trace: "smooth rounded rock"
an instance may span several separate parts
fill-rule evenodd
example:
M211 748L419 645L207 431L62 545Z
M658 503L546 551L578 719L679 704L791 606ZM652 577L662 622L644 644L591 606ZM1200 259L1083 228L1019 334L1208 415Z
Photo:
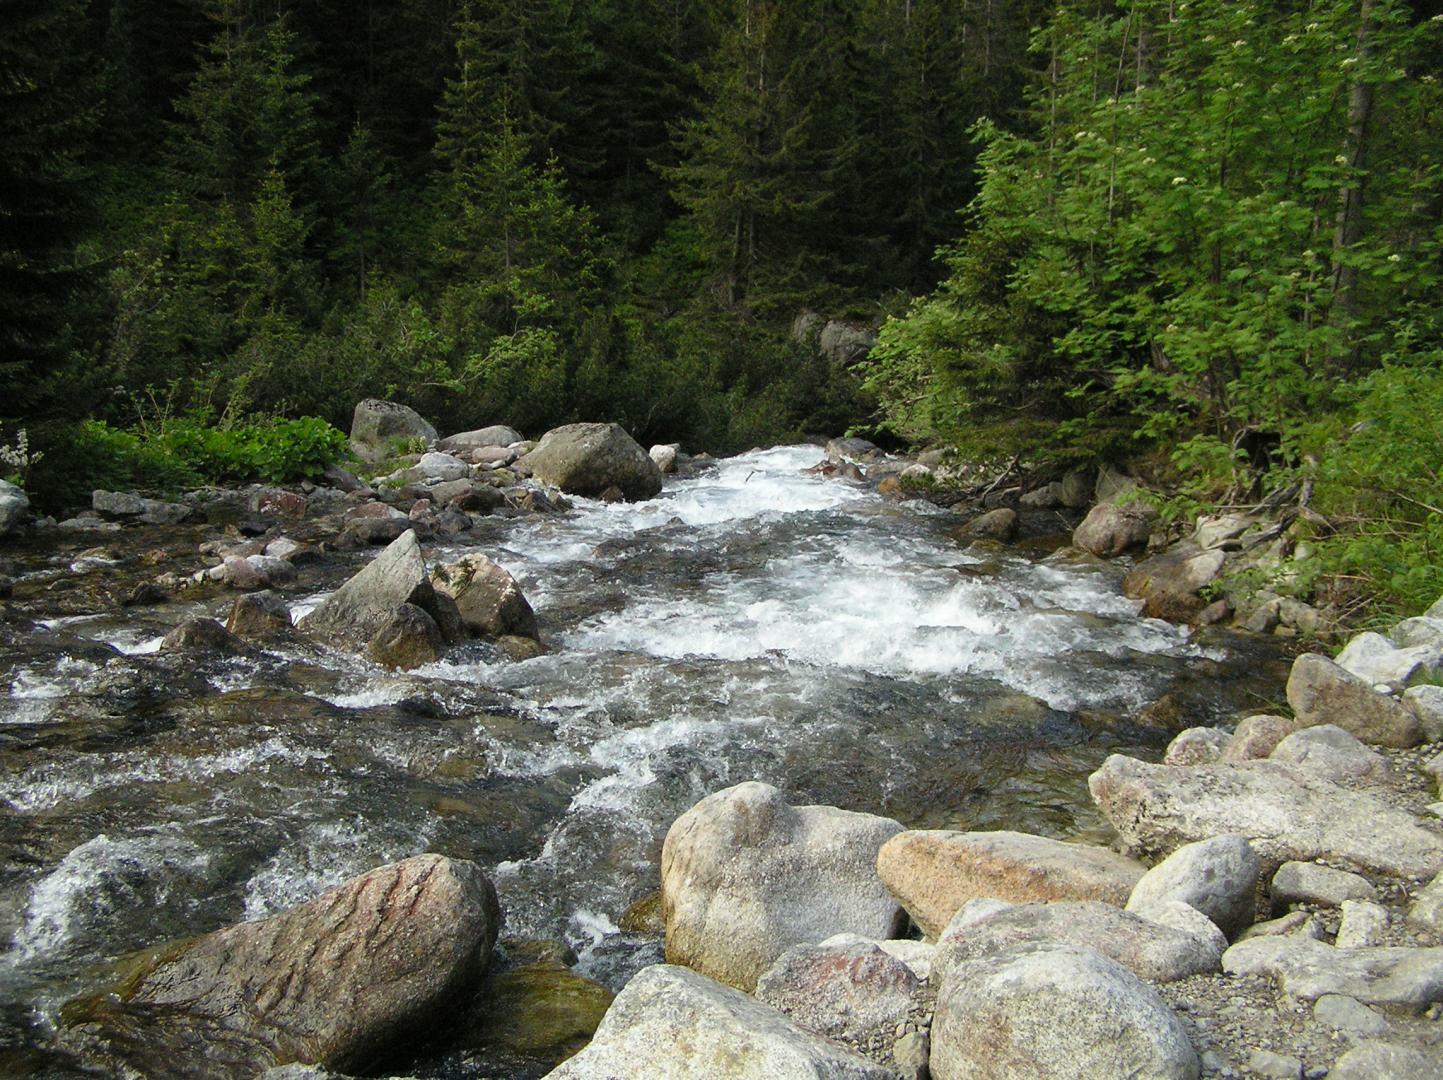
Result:
M1130 894L1126 909L1134 911L1165 901L1180 901L1208 916L1230 939L1252 923L1255 915L1255 891L1261 872L1261 860L1245 836L1219 836L1180 847L1141 878Z
M1136 504L1121 506L1111 503L1100 503L1093 508L1073 533L1072 544L1087 553L1103 557L1115 557L1145 545L1151 534L1152 522L1155 515Z
M924 986L908 965L869 941L842 945L798 945L788 950L758 979L754 997L780 1010L802 1029L829 1038L846 1037L857 1043L892 1036L898 1025L906 1020Z
M662 490L661 471L642 447L620 425L586 423L566 425L547 432L534 449L518 461L537 479L570 494L595 497L612 487L618 488L628 500L650 499Z
M1222 728L1206 727L1193 727L1180 732L1171 742L1164 753L1163 763L1170 766L1189 766L1212 763L1219 760L1232 737L1232 733Z
M1321 725L1294 732L1283 739L1269 755L1271 759L1309 771L1335 782L1345 783L1352 781L1378 783L1387 780L1391 775L1389 764L1383 756L1370 749L1354 736L1335 725Z
M1275 905L1303 902L1338 908L1346 900L1377 900L1377 890L1361 875L1309 862L1290 861L1279 867L1272 880L1270 892Z

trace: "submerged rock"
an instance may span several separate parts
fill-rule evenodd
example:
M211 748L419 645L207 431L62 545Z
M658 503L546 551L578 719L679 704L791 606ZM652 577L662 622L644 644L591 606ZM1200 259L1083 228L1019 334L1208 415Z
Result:
M1045 1077L1049 1080L1093 1080L1104 1077L1146 1077L1150 1080L1194 1080L1200 1065L1184 1028L1157 993L1121 965L1092 950L1069 945L1043 944L1019 946L989 957L952 966L942 984L932 1027L931 1072L934 1080L1015 1080L1025 1077Z
M627 500L649 499L662 491L661 471L647 453L617 424L583 423L562 426L547 432L535 448L517 463L526 466L536 479L555 486L570 494L596 497L612 487L618 488Z
M655 965L642 970L617 996L587 1048L547 1075L547 1080L744 1080L895 1080L892 1071L800 1029L772 1007L687 969L669 965Z
M789 806L776 788L751 781L708 796L678 818L666 835L660 862L667 962L683 964L722 982L750 991L760 976L790 947L849 931L870 938L890 938L900 926L903 913L876 874L877 850L902 827L890 819L823 806Z
M1121 907L1146 869L1140 863L1106 849L1014 832L957 832L931 830L904 832L888 841L878 854L876 870L926 936L936 938L968 900L992 897L1013 902L1068 900L1099 900Z
M115 995L71 1002L62 1020L85 1045L109 1060L150 1077L250 1077L273 1065L295 1061L345 1071L373 1066L376 1056L434 1022L481 973L495 940L500 915L491 883L475 864L424 854L368 872L283 915L230 927L156 952L119 986Z
M1310 773L1277 762L1261 761L1179 768L1149 764L1115 753L1088 780L1093 799L1132 851L1164 856L1184 844L1226 834L1246 836L1265 864L1329 857L1368 870L1400 876L1430 876L1443 866L1443 836L1421 827L1413 816L1369 794L1344 788Z

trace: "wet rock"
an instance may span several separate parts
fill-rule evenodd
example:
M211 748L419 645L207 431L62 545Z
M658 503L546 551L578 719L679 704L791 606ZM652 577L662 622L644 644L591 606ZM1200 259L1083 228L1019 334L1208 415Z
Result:
M285 537L280 537L266 545L264 552L267 557L282 559L294 566L299 566L315 562L320 559L320 552L311 545Z
M891 1071L800 1029L776 1010L732 988L681 967L657 964L638 973L617 996L588 1047L549 1074L546 1080L613 1080L618 1077L665 1077L671 1080L772 1080L779 1077L824 1080L892 1080Z
M1224 564L1225 556L1222 551L1207 551L1183 550L1153 557L1140 563L1125 576L1123 582L1124 595L1148 601L1161 596L1192 598L1202 589L1216 579ZM1195 607L1201 608L1202 604L1198 602Z
M358 403L354 410L350 438L353 447L365 460L376 460L385 456L396 441L418 440L428 446L436 442L438 437L435 428L412 409L402 404L376 399L367 399Z
M132 607L151 606L167 602L170 595L161 587L154 582L140 582L121 601L121 607Z
M1327 994L1346 995L1369 1005L1396 1006L1420 1011L1443 996L1443 948L1362 948L1340 949L1309 937L1295 935L1284 937L1258 937L1232 946L1223 956L1223 971L1232 975L1272 977L1286 995L1311 1002Z
M1208 727L1193 727L1185 730L1177 735L1168 746L1163 757L1163 763L1170 766L1187 766L1213 763L1219 760L1232 737L1232 733L1224 729Z
M1113 755L1088 779L1092 797L1131 851L1165 855L1186 843L1226 834L1247 836L1265 865L1326 857L1365 869L1397 876L1431 875L1443 866L1443 837L1421 827L1413 816L1367 793L1350 790L1278 762L1263 761L1178 768L1144 763L1122 755Z
M927 937L936 938L968 900L989 897L1018 903L1058 900L1099 900L1121 907L1146 869L1141 864L1106 849L1014 832L956 832L952 831L906 831L884 844L877 858L878 874Z
M0 479L0 536L8 535L18 527L30 510L30 501L22 488Z
M1375 691L1370 683L1357 677L1321 655L1308 653L1295 660L1287 685L1287 699L1302 727L1333 723L1367 743L1404 748L1415 746L1422 738L1421 726L1412 711L1390 697Z
M288 636L292 628L290 613L284 601L274 593L267 590L248 594L237 599L233 605L226 624L226 629L238 638L259 643L269 642Z
M537 639L538 633L535 614L512 575L482 553L472 553L451 564L438 566L433 570L432 583L436 591L453 599L466 629L476 636L498 637L508 635Z
M1368 1037L1386 1034L1389 1029L1388 1021L1373 1009L1346 995L1326 994L1318 998L1314 1006L1313 1015L1320 1022L1333 1029L1355 1037Z
M923 984L908 966L871 942L843 945L799 945L787 950L757 981L755 997L783 1013L800 1028L814 1034L864 1044L893 1035L898 1025L905 1021L921 993Z
M962 909L940 936L932 976L934 981L944 981L953 965L985 958L1028 943L1052 943L1090 948L1115 961L1149 982L1161 983L1218 971L1226 941L1214 926L1210 935L1198 935L1149 920L1106 903L1065 901L1011 905L988 905L974 918L974 901Z
M295 581L296 572L292 564L285 559L263 555L251 555L243 558L227 557L222 564L221 581L230 588L246 590L266 589Z
M408 515L395 508L380 502L366 504L348 511L343 520L343 533L354 538L362 543L371 545L388 544L394 541L411 527Z
M984 959L953 966L941 986L931 1033L931 1072L935 1080L1000 1080L1004 1078L1045 1077L1054 1080L1134 1076L1163 1080L1198 1077L1199 1063L1183 1027L1157 993L1122 966L1089 949L1051 944L1018 947Z
M369 492L370 488L353 473L333 463L327 466L320 477L333 488L346 493Z
M1382 945L1389 925L1389 912L1382 905L1366 900L1347 899L1340 904L1341 918L1335 942L1337 948L1356 948Z
M379 554L364 568L329 596L300 622L299 628L306 636L327 642L363 647L390 622L394 613L404 604L414 604L443 628L448 620L431 584L419 543L413 531L407 531Z
M882 451L876 444L858 437L840 437L829 440L824 450L829 458L848 459L870 461L882 457Z
M1306 903L1338 908L1346 900L1377 900L1377 890L1361 875L1310 862L1291 861L1282 864L1272 878L1270 891L1274 904Z
M1407 921L1412 925L1443 933L1443 873L1439 873L1431 882L1417 893L1408 911Z
M1411 1044L1368 1041L1359 1044L1342 1055L1327 1074L1328 1080L1434 1080L1443 1073L1443 1051L1436 1045L1427 1047Z
M154 525L178 524L190 515L190 508L186 505L147 498L131 493L97 490L92 493L92 508L94 512L110 519L135 520Z
M493 888L476 864L424 854L368 872L289 912L259 921L235 925L159 951L119 985L117 996L71 1003L62 1019L90 1044L100 1046L143 1075L177 1075L170 1057L213 1076L251 1076L282 1061L315 1064L342 1071L370 1067L378 1054L433 1024L478 976L495 942L499 913Z
M1100 503L1092 508L1073 534L1072 544L1085 552L1102 557L1115 557L1145 545L1150 537L1154 513L1138 504L1122 506L1111 503Z
M1221 762L1235 762L1267 758L1282 740L1299 728L1299 721L1286 717L1262 714L1248 717L1239 722L1232 738L1222 754Z
M522 441L522 435L513 428L505 425L493 425L483 428L454 434L446 437L437 444L437 449L447 453L488 448L506 448Z
M789 806L774 787L749 781L702 799L673 824L663 844L661 869L667 962L685 964L706 975L747 991L784 951L794 945L818 941L848 931L870 938L890 938L901 925L902 913L876 875L877 850L902 827L890 819L822 806Z
M1345 670L1371 685L1385 684L1397 688L1405 687L1421 679L1436 678L1443 670L1443 652L1428 644L1400 649L1382 635L1372 632L1364 632L1352 638L1334 661Z
M249 512L264 517L278 517L298 520L304 518L310 505L308 499L300 493L280 488L271 488L263 487L252 492L247 503Z
M369 658L380 665L394 669L409 670L438 660L444 655L445 641L434 619L415 604L405 603L396 608L367 643L366 653Z
M1018 529L1018 516L1015 510L1005 507L989 511L974 518L958 529L956 535L962 540L983 539L1007 543L1016 537Z
M1390 766L1383 756L1367 748L1359 739L1334 725L1320 725L1298 731L1284 738L1271 753L1271 759L1303 769L1337 783L1346 784L1350 782L1381 783L1391 776Z
M680 448L679 444L659 444L652 447L649 451L649 455L663 474L669 474L675 471Z
M507 969L488 973L474 996L480 1004L479 1015L469 1021L460 1042L480 1049L488 1061L534 1063L547 1070L586 1047L613 1000L612 993L599 984L568 969L560 958L542 958ZM524 1075L537 1075L527 1068Z
M618 424L587 423L566 425L547 432L532 451L520 460L535 478L571 494L595 497L614 485L630 500L648 499L659 493L662 487L661 472L646 452Z
M1248 1068L1253 1075L1271 1080L1302 1080L1304 1068L1303 1062L1298 1058L1265 1050L1255 1050L1248 1059Z
M1428 742L1443 742L1443 686L1427 684L1409 687L1403 694L1403 702L1413 713L1418 720L1423 739Z
M231 654L242 650L239 641L216 620L208 618L194 618L181 623L164 636L160 648L161 652L190 652Z
M1255 911L1255 892L1261 871L1261 862L1247 839L1240 836L1219 836L1180 847L1142 877L1132 891L1126 904L1127 911L1138 911L1166 901L1181 901L1208 917L1231 939L1253 922Z

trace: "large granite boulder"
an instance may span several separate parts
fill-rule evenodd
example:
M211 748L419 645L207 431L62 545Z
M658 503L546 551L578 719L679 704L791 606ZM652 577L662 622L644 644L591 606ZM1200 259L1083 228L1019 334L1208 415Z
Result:
M966 901L983 897L1018 903L1063 900L1098 900L1121 907L1146 869L1140 863L1107 849L1015 832L964 832L923 830L903 832L883 845L877 859L878 874L926 936L936 939Z
M470 553L451 564L437 566L432 573L432 583L436 591L454 599L464 625L473 634L490 637L512 635L538 639L536 616L514 578L510 573L481 553Z
M1400 648L1387 638L1375 632L1364 632L1353 637L1334 660L1338 665L1371 685L1383 684L1396 688L1404 688L1418 681L1433 680L1443 673L1443 654L1436 645L1429 643Z
M1146 1077L1150 1080L1195 1080L1200 1064L1182 1025L1156 992L1124 967L1090 949L1070 945L1036 944L1019 946L991 956L951 966L940 988L932 1029L930 1067L933 1080L1094 1080L1118 1077Z
M749 992L781 954L796 944L817 942L843 931L880 939L894 937L902 922L902 912L876 874L877 851L902 826L890 819L823 806L789 806L775 787L750 781L708 796L676 820L663 843L661 871L667 959Z
M1194 934L1097 901L1014 904L975 900L961 910L940 937L932 969L933 982L944 981L953 965L986 958L1020 945L1035 943L1055 943L1090 948L1117 962L1148 982L1161 983L1218 971L1226 941L1218 930L1202 920L1211 933Z
M1200 590L1215 580L1223 567L1226 557L1222 550L1200 551L1186 547L1179 551L1162 554L1141 562L1124 577L1123 590L1125 595L1145 601L1144 615L1163 617L1166 612L1202 607L1203 603L1198 596Z
M413 409L399 403L376 399L365 399L355 406L350 436L351 444L364 459L373 460L385 457L393 440L405 441L418 440L426 446L434 444L439 436L436 429Z
M844 944L799 945L787 950L757 982L755 997L777 1009L804 1030L829 1038L846 1038L856 1043L890 1043L922 995L923 983L904 961L888 953L875 942L858 941Z
M656 964L641 971L619 992L587 1048L548 1074L546 1080L768 1080L895 1080L892 1071L800 1029L774 1008L685 968Z
M1422 827L1413 816L1365 792L1350 790L1303 770L1269 760L1181 768L1146 763L1115 753L1088 779L1092 797L1132 852L1163 856L1186 844L1222 835L1246 836L1267 870L1287 860L1331 859L1393 876L1430 876L1443 867L1443 836Z
M596 497L615 487L630 501L652 498L662 490L662 473L648 453L617 424L582 423L562 426L547 432L534 449L518 461L537 479L572 494Z
M1114 557L1144 546L1149 539L1155 514L1150 508L1137 503L1122 505L1111 503L1100 503L1093 507L1074 531L1072 541L1076 547L1090 554L1102 557Z
M1256 900L1255 893L1261 872L1261 861L1246 837L1223 835L1181 846L1138 881L1127 902L1127 911L1144 911L1154 905L1169 901L1180 901L1207 915L1229 938L1234 937L1254 921Z
M1286 688L1288 702L1303 727L1330 723L1349 732L1364 742L1396 748L1410 748L1422 740L1422 729L1416 714L1402 703L1373 689L1373 685L1318 654L1308 653L1298 657L1294 662Z
M424 855L372 870L282 915L233 926L145 955L111 994L70 1003L62 1016L75 1039L91 1053L131 1073L152 1077L250 1077L274 1065L297 1061L347 1072L372 1067L379 1055L441 1019L481 973L495 941L500 917L493 886L475 863Z

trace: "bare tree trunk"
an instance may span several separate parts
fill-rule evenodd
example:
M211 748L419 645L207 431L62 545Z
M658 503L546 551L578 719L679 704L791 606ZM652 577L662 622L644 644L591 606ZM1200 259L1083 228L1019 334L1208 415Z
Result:
M1333 261L1333 285L1332 314L1339 318L1349 334L1357 313L1357 267L1348 263L1347 252L1362 239L1362 212L1364 201L1364 170L1368 146L1369 126L1374 103L1374 84L1368 80L1366 69L1373 51L1376 26L1374 15L1376 0L1361 0L1356 56L1359 73L1350 89L1346 132L1343 155L1348 172L1340 192L1332 247ZM1356 346L1351 346L1341 358L1344 367L1350 366L1356 354Z

